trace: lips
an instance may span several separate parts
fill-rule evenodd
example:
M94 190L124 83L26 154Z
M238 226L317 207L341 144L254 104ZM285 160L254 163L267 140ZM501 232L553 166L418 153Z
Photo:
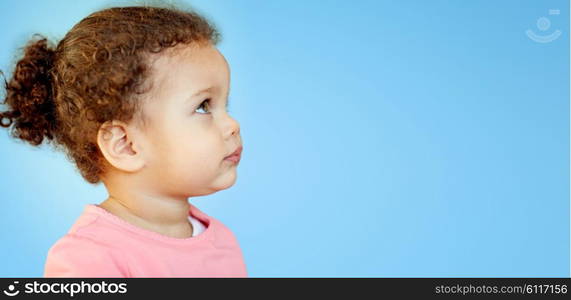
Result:
M238 160L240 159L243 148L242 146L239 146L234 152L226 157L225 158L225 159Z

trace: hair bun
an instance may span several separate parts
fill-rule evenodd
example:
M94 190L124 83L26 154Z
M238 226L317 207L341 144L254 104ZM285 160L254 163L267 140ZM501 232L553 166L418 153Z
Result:
M52 68L56 51L49 47L46 37L39 40L32 40L24 47L24 55L17 63L11 79L6 83L6 98L3 103L7 104L10 109L0 113L0 126L7 127L13 125L11 133L15 137L26 141L34 145L40 145L45 138L53 139L56 125L54 97L52 87Z

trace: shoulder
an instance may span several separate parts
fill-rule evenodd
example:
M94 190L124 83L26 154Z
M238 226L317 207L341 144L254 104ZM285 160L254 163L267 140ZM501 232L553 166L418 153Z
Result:
M72 233L68 233L57 241L49 250L47 256L44 268L44 277L128 277L128 270L122 266L122 253L116 249L107 245L91 239L84 236L80 236Z
M213 241L214 245L218 248L240 248L240 245L238 239L233 230L228 227L224 222L214 217L210 217L212 227L211 229L213 232L214 237Z

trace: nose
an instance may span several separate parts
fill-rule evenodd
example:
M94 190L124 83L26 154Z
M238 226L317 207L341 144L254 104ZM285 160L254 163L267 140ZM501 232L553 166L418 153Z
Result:
M233 118L228 114L226 114L227 118L226 119L225 136L228 137L235 136L239 136L240 134L240 125L237 120Z

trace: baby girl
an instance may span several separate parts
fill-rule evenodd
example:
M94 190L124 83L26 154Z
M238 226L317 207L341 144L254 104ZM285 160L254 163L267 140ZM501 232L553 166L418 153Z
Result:
M92 184L103 183L108 193L108 198L98 204L88 204L70 229L48 251L44 271L44 277L246 277L247 273L241 249L235 236L228 227L188 202L189 197L207 195L231 187L235 182L242 149L239 123L228 114L228 98L230 86L230 73L228 63L216 47L221 36L212 23L194 11L170 7L133 6L107 8L93 13L76 24L55 47L50 46L46 38L30 41L6 86L6 104L9 109L0 113L0 125L11 129L12 136L38 146L45 140L64 152L75 164L85 180Z

